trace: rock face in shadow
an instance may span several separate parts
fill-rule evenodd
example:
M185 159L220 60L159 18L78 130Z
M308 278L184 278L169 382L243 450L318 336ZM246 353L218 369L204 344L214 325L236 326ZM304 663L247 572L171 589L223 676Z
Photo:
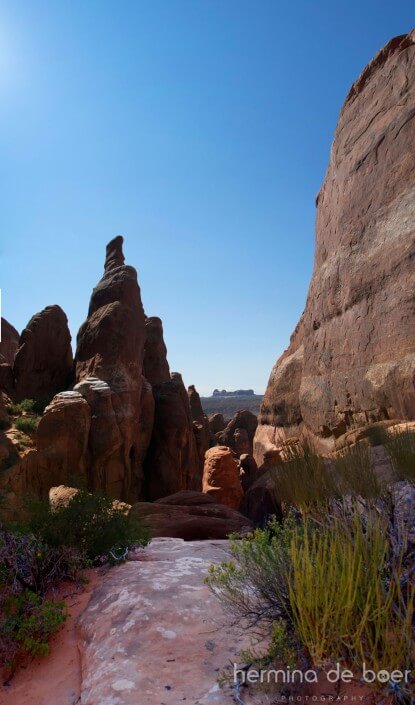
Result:
M224 430L216 434L216 438L221 445L226 445L234 451L238 456L242 454L248 454L252 455L253 451L253 440L258 423L258 419L253 413L248 410L241 410L236 413Z
M145 479L145 496L152 501L179 491L189 489L201 490L201 474L188 397L181 375L173 372L169 381L153 386L153 392L155 404L153 433L144 465Z
M293 428L311 436L327 448L333 447L334 440L351 428L382 419L415 419L415 266L415 85L413 78L415 67L415 32L390 40L364 70L349 92L341 111L325 179L317 198L316 244L314 268L304 313L286 351L277 362L272 372L261 409L260 423L270 429L281 427L291 434Z
M252 530L253 526L249 519L230 507L218 503L208 495L199 492L189 491L182 491L152 503L141 502L134 505L131 510L132 515L140 519L151 531L152 536L180 538L187 540L225 539L232 533L246 533Z
M200 472L201 476L203 473L205 454L210 446L216 444L216 439L212 438L212 435L210 431L209 421L202 408L200 397L194 385L188 386L188 395L192 419L193 421L193 428L199 460Z
M65 312L57 305L47 307L33 316L22 333L19 340L19 346L14 359L13 370L14 384L13 397L18 401L25 399L41 399L45 397L51 397L55 394L68 388L72 379L73 364L71 344L71 337Z
M243 496L243 491L240 479L238 464L231 450L226 446L217 446L210 449L206 452L203 476L203 492L207 494L213 498L215 502L222 504L235 509L239 509L240 503Z
M170 371L167 359L167 349L164 341L163 332L163 327L161 319L157 317L150 317L145 320L146 337L144 363L144 374L146 378L151 385L156 385L161 384L170 380Z
M219 413L216 413L209 416L208 418L210 430L212 435L215 435L225 429L227 425L227 423L224 418L223 414Z
M19 333L3 316L1 319L1 331L0 354L0 362L1 364L5 363L12 366L13 364L15 355L19 345Z

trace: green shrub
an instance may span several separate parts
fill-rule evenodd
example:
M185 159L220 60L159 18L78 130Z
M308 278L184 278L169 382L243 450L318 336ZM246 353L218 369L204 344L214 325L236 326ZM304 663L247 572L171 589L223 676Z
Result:
M64 603L47 600L43 600L41 596L29 590L24 590L17 594L9 594L3 606L3 618L1 624L1 634L3 639L7 640L12 644L14 640L22 653L27 653L33 657L41 655L47 655L49 651L49 637L58 630L67 617ZM3 665L14 665L7 662Z
M135 544L144 545L150 540L148 533L136 518L128 515L122 509L114 507L111 499L100 494L92 494L80 489L74 497L68 502L67 506L61 506L54 510L47 503L36 501L31 503L30 510L29 528L35 534L41 537L50 547L69 546L79 549L88 559L94 560L101 558L117 561L119 556L124 554L127 548Z
M398 480L404 480L415 481L415 431L407 427L404 431L390 431L385 445L386 451L390 459L395 475Z
M6 408L8 412L12 415L20 415L26 412L33 412L35 404L36 404L35 400L31 399L26 399L21 402L9 404Z
M22 416L17 418L14 425L20 431L27 433L32 433L36 430L40 420L39 416Z
M333 465L336 476L336 481L342 494L349 494L369 499L378 497L381 493L382 489L374 468L371 458L370 449L367 443L361 441L351 446L346 446L333 461Z
M54 587L64 578L78 579L83 562L78 552L67 547L57 548L50 548L33 535L1 527L0 532L0 667L9 669L11 676L20 657L26 654L33 656L47 654L49 636L58 629L65 617L64 605L52 602L45 599L45 594Z

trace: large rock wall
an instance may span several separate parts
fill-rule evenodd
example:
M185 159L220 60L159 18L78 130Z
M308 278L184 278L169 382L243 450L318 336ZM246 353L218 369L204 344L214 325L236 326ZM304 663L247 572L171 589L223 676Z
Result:
M353 85L341 110L326 176L317 198L316 244L314 268L305 310L288 348L273 368L262 406L256 441L258 458L279 427L300 429L329 445L349 428L384 418L415 419L415 133L415 31L390 41L376 56Z

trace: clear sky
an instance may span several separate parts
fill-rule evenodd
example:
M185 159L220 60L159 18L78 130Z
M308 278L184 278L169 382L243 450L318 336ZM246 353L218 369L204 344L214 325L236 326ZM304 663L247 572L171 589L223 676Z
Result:
M386 0L303 0L284 2L273 0L12 0L0 3L1 278L3 313L20 331L33 314L49 304L59 303L67 314L73 338L86 315L91 290L102 274L106 242L119 233L124 235L126 261L137 268L146 313L163 319L171 369L181 371L186 384L194 383L203 394L219 388L253 387L258 393L264 391L272 365L287 343L304 305L313 262L315 197L324 175L339 109L352 82L379 48L393 36L409 31L415 23L415 3Z

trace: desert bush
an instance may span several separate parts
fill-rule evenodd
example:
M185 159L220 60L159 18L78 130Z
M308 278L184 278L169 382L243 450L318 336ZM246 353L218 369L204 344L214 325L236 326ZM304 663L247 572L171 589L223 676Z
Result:
M3 526L0 531L0 667L7 670L12 674L18 659L26 654L33 656L47 654L49 637L56 631L64 620L66 615L64 604L45 599L45 594L53 589L60 580L67 578L78 580L83 562L77 551L66 547L51 549L40 540L32 535L8 529Z
M31 399L26 399L18 403L12 403L6 406L6 410L12 415L20 415L26 412L33 412L35 404L36 404L35 400Z
M306 442L301 445L289 445L285 450L286 461L277 466L273 472L276 496L287 505L295 507L303 511L308 511L313 507L325 505L330 499L337 497L339 493L332 470L323 457L316 453L310 444Z
M38 595L28 590L24 590L17 594L9 593L2 599L0 621L0 665L3 669L7 669L11 675L19 657L23 657L27 654L33 657L41 655L47 655L49 651L49 640L52 634L58 630L67 617L64 603L44 600Z
M389 431L385 445L386 451L390 459L395 475L398 480L402 480L415 481L415 431L407 427L404 431Z
M369 499L378 497L381 493L382 489L374 468L371 458L369 445L365 441L361 441L351 446L347 446L341 450L339 454L333 461L333 467L336 477L336 481L342 494L348 494L358 496Z
M213 594L217 596L226 610L244 629L258 627L272 630L274 624L280 619L290 617L291 610L287 577L290 571L290 548L295 522L293 515L289 515L281 525L273 519L265 530L257 529L244 540L233 537L230 543L232 560L216 565L210 566L206 582Z
M115 561L132 545L145 545L149 539L149 534L135 517L126 514L122 508L115 508L111 499L101 494L92 494L80 489L68 503L52 510L49 504L38 500L30 502L28 528L51 547L59 547L63 545L76 548L90 560L111 560Z
M330 522L312 532L294 530L290 553L292 568L289 578L290 603L297 632L315 664L321 664L327 659L349 659L361 667L363 663L376 670L386 667L390 670L409 668L411 659L412 621L414 602L414 587L408 588L408 594L403 594L400 571L389 564L389 545L385 520L373 511L363 516L355 506L347 516L333 518Z
M14 424L17 429L25 433L31 433L36 431L40 418L37 416L21 416L16 419Z
M207 584L243 629L255 627L270 637L269 658L275 661L282 655L284 644L296 645L297 654L305 650L314 666L341 659L360 668L365 661L367 668L394 670L413 667L413 628L415 585L403 577L402 560L392 558L385 519L372 509L362 513L362 506L351 500L336 516L328 515L325 520L317 522L308 515L300 522L291 519L279 528L274 524L264 531L258 530L246 540L232 541L231 546L232 560L210 568ZM285 624L285 629L281 629L281 619Z

